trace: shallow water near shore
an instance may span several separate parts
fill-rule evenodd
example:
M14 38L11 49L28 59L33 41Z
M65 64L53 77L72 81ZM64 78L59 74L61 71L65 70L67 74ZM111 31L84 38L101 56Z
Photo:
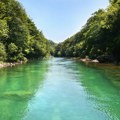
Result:
M120 67L110 65L92 64L86 64L73 60L66 59L62 58L52 58L54 59L35 61L22 65L16 66L12 68L8 68L0 69L0 120L119 120L120 118Z

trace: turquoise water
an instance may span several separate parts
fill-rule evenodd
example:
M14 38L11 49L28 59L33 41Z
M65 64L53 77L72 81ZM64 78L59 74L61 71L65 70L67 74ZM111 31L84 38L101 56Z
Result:
M19 65L15 67L2 69L0 71L0 120L120 120L120 68L113 66L109 65L91 64L84 64L77 61L61 58L52 58L54 59L46 60L36 61L23 65Z

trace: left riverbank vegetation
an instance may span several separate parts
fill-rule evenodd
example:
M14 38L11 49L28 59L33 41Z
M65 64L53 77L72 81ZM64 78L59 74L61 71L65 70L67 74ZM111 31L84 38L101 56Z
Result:
M117 64L120 63L120 0L110 0L110 5L106 8L108 9L100 9L96 12L92 14L92 15L88 20L87 22L80 31L71 37L65 40L64 42L60 43L56 46L55 55L55 56L66 57L76 57L85 58L85 56L87 56L92 59L97 59L101 62L116 62Z
M39 58L43 58L49 56L51 50L49 41L45 38L42 32L37 29L33 21L29 18L21 4L16 0L0 0L0 61L9 62L27 61L27 60L35 58L37 59Z

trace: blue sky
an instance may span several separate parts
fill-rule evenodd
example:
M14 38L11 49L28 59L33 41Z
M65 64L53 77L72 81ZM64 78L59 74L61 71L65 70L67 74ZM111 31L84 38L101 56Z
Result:
M71 36L80 30L82 26L86 23L87 20L91 15L93 13L99 9L102 8L106 8L108 5L108 1L110 0L18 0L21 2L27 13L36 25L39 30L42 30L45 37L58 43L59 42L60 42Z

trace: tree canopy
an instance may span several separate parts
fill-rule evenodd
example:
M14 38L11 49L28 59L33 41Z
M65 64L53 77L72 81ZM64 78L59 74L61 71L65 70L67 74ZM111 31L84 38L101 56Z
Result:
M92 14L92 16L88 19L87 23L83 26L82 30L77 33L63 42L61 43L56 47L55 56L72 57L79 57L83 58L86 56L88 56L93 59L98 59L102 62L106 62L105 61L109 62L114 61L119 62L120 60L120 0L110 0L110 5L106 8L108 9L101 9Z
M25 60L35 58L39 58L47 56L50 54L49 42L44 36L42 32L38 30L33 22L27 15L24 9L20 3L18 1L14 0L0 0L0 60L5 61L11 61L13 62L21 60Z

